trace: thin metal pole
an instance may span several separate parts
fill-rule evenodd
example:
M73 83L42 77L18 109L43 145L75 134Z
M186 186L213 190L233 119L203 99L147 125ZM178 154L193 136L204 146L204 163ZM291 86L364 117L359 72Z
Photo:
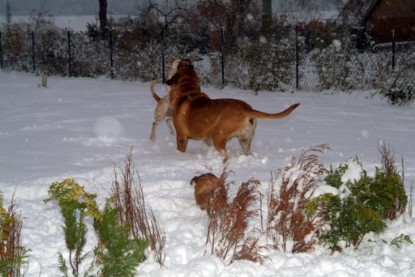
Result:
M33 69L34 73L36 71L35 58L35 38L33 30L31 33L32 45L32 61Z
M3 69L3 54L2 39L2 33L0 30L0 68Z
M109 32L109 37L110 53L110 65L111 75L111 79L114 79L113 61L113 35L112 28Z
M395 67L395 54L396 48L395 33L395 29L392 29L392 69L396 68Z
M299 50L298 33L298 25L296 25L295 30L295 53L296 61L295 59L296 75L296 90L299 90Z
M166 80L165 79L165 51L164 34L164 29L162 29L161 34L161 41L162 45L161 50L162 48L161 59L162 76L162 83L164 84Z
M225 68L224 51L224 31L222 27L221 30L221 70L222 86L222 90L225 86L225 71L224 66Z
M69 77L72 77L72 73L71 58L72 58L71 55L71 40L70 31L67 32L68 42L68 63Z

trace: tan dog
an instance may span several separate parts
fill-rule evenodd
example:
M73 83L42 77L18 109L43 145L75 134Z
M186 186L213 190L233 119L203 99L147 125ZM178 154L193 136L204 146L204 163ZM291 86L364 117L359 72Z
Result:
M154 88L155 84L159 81L155 80L150 84L150 90L154 99L157 101L157 105L154 111L154 119L150 136L150 140L155 141L156 139L156 131L157 125L161 123L165 119L166 124L168 127L171 134L174 136L175 132L172 120L172 112L170 108L170 104L169 95L170 87L166 86L167 90L167 94L163 97L158 96ZM181 60L182 59L174 59L171 64L167 77L169 79L177 72L177 68Z
M209 214L210 207L210 201L213 191L220 186L220 181L218 177L211 173L208 173L193 177L190 184L194 186L194 196L197 204L202 210L206 209Z
M250 149L252 140L255 133L256 123L256 119L279 119L288 116L299 104L295 104L281 112L272 114L263 112L253 109L250 105L243 101L235 99L210 99L206 94L201 92L196 73L191 63L181 61L178 66L176 74L165 83L170 86L170 104L173 110L173 120L176 132L177 149L182 152L186 151L188 139L204 140L205 142L212 141L215 147L224 158L224 163L228 158L226 147L227 141L234 137L238 138L245 155L250 154Z

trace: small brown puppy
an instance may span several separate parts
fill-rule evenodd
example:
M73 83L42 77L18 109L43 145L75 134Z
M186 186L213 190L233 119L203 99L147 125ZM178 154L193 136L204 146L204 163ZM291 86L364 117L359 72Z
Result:
M211 196L213 191L220 186L220 180L214 174L210 173L206 173L198 176L193 177L190 184L194 186L194 194L197 205L203 210L206 210L209 214L210 206L210 202Z
M278 119L286 117L300 105L295 103L288 108L278 113L266 113L253 109L250 105L243 101L236 99L210 99L205 93L201 92L197 75L191 63L187 60L183 60L178 65L176 74L165 83L170 86L170 105L173 111L173 120L176 131L176 137L177 149L182 152L186 152L187 144L189 139L202 140L206 142L212 142L216 149L224 158L224 163L228 158L226 148L226 144L231 138L236 137L238 138L245 155L250 154L251 143L255 133L256 123L257 119Z
M150 136L150 140L155 141L156 139L156 131L157 125L161 123L164 119L168 127L171 134L174 135L175 131L173 124L172 117L172 111L170 108L170 98L169 100L170 87L166 85L167 93L164 97L160 97L155 91L154 87L158 80L154 80L150 85L150 90L154 99L158 103L154 111L154 119ZM178 66L182 59L174 59L171 64L167 77L168 79L172 77L177 71Z

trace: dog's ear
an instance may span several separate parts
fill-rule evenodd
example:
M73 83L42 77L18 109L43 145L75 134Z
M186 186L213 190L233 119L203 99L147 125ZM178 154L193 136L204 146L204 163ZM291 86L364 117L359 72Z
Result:
M166 81L166 85L169 85L170 86L176 83L178 79L178 75L176 72L171 78Z

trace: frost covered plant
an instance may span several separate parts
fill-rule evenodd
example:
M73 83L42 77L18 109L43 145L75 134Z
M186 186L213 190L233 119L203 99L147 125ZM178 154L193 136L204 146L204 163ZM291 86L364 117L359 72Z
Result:
M330 247L332 251L341 249L341 246L346 247L354 246L356 249L362 241L364 236L369 232L380 233L386 228L386 219L392 220L404 212L407 202L407 198L401 176L397 173L392 152L389 148L383 145L380 149L382 157L382 168L375 168L375 173L373 177L369 176L357 158L352 159L346 163L340 164L338 168L330 168L325 179L326 183L338 189L339 193L335 195L327 193L311 201L309 212L312 214L317 211L323 215L327 228L319 235L319 240Z
M407 55L402 56L399 60L396 67L388 77L386 80L380 83L380 94L386 97L391 104L396 105L402 105L410 103L415 100L415 78L413 77L415 74L415 52Z
M27 254L29 250L21 245L21 231L23 223L20 212L17 209L17 205L12 198L10 206L6 209L3 206L3 195L0 190L0 276L22 276L20 270L21 266L28 263L28 258Z
M271 239L274 247L283 251L289 251L294 253L307 251L311 250L317 242L317 236L323 224L322 219L319 214L308 215L306 210L308 201L312 197L314 189L321 182L320 178L324 172L324 168L318 161L318 154L328 149L328 145L321 145L309 149L303 152L297 160L294 156L289 164L286 165L283 171L278 171L272 178L268 194L267 236Z
M284 22L276 20L273 20L272 25L272 31L266 38L261 36L258 42L248 45L244 50L244 57L248 65L248 70L249 88L256 92L262 90L272 91L278 89L283 90L290 82L293 70L294 60L294 53L293 44L291 43L293 34L288 33L284 28Z
M314 63L319 79L320 88L324 90L333 89L345 90L347 91L358 88L364 83L362 79L365 69L365 65L360 56L358 55L349 42L344 41L334 40L332 44L323 49L314 49L311 53L311 59Z

